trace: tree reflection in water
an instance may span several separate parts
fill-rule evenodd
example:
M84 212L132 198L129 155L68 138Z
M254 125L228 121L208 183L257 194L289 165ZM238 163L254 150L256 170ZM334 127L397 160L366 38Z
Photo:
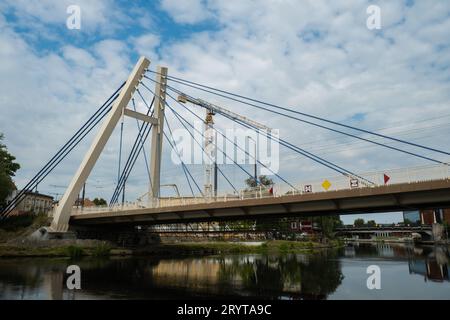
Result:
M229 285L231 290L236 289L236 284L240 290L244 290L244 294L252 296L281 298L304 299L324 299L330 294L334 292L341 283L343 276L341 270L341 266L336 251L326 251L312 255L294 254L275 256L247 256L243 257L239 256L224 258L221 264L219 275L221 285Z

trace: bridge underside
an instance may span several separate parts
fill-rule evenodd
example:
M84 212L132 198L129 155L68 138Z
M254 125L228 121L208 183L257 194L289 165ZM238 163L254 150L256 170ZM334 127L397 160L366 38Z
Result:
M181 223L200 221L209 221L255 219L261 217L307 216L339 214L355 214L437 208L450 206L450 179L442 180L392 185L370 188L364 188L311 194L291 195L269 198L237 200L157 208L145 208L120 211L100 212L89 213L71 216L70 226L98 226L109 227Z

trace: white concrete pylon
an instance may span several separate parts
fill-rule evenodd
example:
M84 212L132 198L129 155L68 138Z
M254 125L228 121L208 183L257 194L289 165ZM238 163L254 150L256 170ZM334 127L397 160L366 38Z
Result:
M59 232L65 232L68 230L70 217L73 206L77 196L89 175L122 115L125 109L133 95L139 83L151 62L145 57L141 57L134 68L107 116L78 169L65 193L55 210L50 228L50 231Z
M150 175L151 175L151 184L149 188L149 204L153 204L160 195L160 175L161 163L162 149L163 135L166 94L167 74L169 70L165 67L158 66L156 74L155 86L154 117L158 120L152 131L151 144Z

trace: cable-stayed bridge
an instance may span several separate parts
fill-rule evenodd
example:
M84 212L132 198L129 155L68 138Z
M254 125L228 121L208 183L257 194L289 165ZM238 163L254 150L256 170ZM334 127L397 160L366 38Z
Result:
M384 134L379 133L234 93L184 79L170 76L166 67L158 67L152 72L148 58L141 57L128 78L29 182L8 205L1 215L5 219L24 198L27 191L34 190L95 127L101 123L96 136L67 189L53 212L52 232L65 232L72 226L139 225L227 219L248 219L253 217L272 216L337 214L375 212L424 208L435 208L450 205L450 168L447 162L439 160L435 156L450 156L449 152ZM421 159L425 164L420 167L365 173L358 173L317 155L277 135L270 127L270 121L263 124L226 108L187 94L173 85L194 89L201 94L206 93L244 105L270 117L275 117L305 124L359 141ZM291 177L283 177L268 163L259 159L257 149L253 154L243 145L228 137L214 127L215 117L222 117L245 129L250 130L271 142L334 172L338 176L299 184L291 182ZM75 208L74 204L112 133L120 123L121 134L117 185L107 207ZM161 197L161 174L163 142L168 144L177 156L179 164L191 194L171 198ZM168 119L168 114L181 125L196 147L200 150L204 174L203 186L194 178L183 156L184 150L180 150ZM125 202L125 189L127 181L138 157L143 152L149 179L149 187L145 194L136 201ZM135 118L138 132L126 161L121 159L122 149L123 117ZM236 186L216 162L219 156L242 171L253 186L243 190ZM223 143L230 145L255 162L255 170L251 172L235 159L234 155L224 150ZM272 184L265 183L257 173L257 165L274 178ZM219 174L233 192L221 194L217 186ZM184 117L180 111L186 112L204 125L200 129ZM145 112L139 112L135 105L138 99L146 108ZM149 160L145 151L145 144L150 145ZM193 110L201 110L204 115L200 115ZM146 98L144 92L151 95L151 99ZM187 102L198 109L188 107ZM253 138L256 150L257 143Z

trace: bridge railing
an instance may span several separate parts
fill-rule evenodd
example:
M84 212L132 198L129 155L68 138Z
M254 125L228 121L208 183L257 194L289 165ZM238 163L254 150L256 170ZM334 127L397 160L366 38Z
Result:
M446 165L434 165L430 166L421 166L409 168L405 168L370 172L358 174L362 179L355 177L338 176L330 177L318 180L306 181L299 184L297 190L283 188L279 188L276 192L279 194L298 194L315 193L331 191L347 190L361 188L373 187L398 184L412 183L439 180L450 179L450 166Z
M259 187L242 190L237 194L228 194L215 197L173 197L161 198L152 202L144 201L128 202L111 206L95 207L73 208L72 214L75 215L79 214L121 211L144 208L159 208L177 206L190 205L253 199L269 198L290 195L306 194L373 187L388 185L420 182L438 180L450 179L450 166L444 165L436 165L432 166L423 166L411 168L388 170L359 174L363 179L341 176L331 177L324 179L300 183L297 189L288 189L276 186L263 187ZM365 180L374 184L368 185Z
M72 215L92 213L110 212L146 208L157 208L177 206L201 204L220 202L224 202L248 199L256 199L280 196L271 192L269 187L258 187L254 188L242 190L237 194L229 194L213 197L168 197L157 199L152 202L146 201L126 202L123 204L117 204L113 206L98 206L73 208Z

